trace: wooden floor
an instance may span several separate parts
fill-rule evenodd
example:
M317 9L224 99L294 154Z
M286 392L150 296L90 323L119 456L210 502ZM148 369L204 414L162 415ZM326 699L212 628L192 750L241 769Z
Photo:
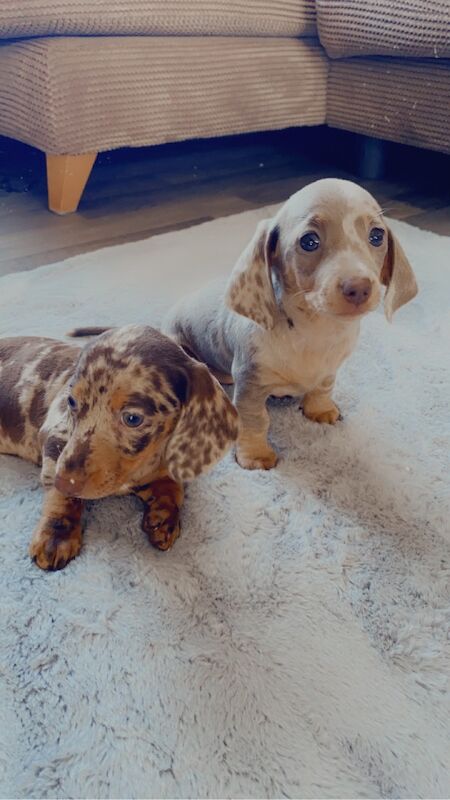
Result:
M320 177L334 175L358 180L375 195L389 215L426 229L450 236L450 158L441 155L409 148L389 145L383 180L365 180L358 177L360 137L324 128L316 128L203 140L108 153L99 156L77 214L61 217L51 214L46 207L46 185L43 153L11 140L0 138L0 275L33 268L102 247L139 239L285 199L304 184Z

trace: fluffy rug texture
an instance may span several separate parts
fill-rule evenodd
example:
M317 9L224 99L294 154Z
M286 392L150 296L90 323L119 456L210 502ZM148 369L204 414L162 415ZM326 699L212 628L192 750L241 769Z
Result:
M450 792L449 693L449 542L450 239L392 222L417 273L421 294L388 325L380 311L364 319L359 346L339 375L336 397L346 419L332 429L305 420L294 401L271 404L271 436L283 458L271 473L241 471L231 455L188 488L181 538L167 555L151 550L140 531L140 503L128 497L91 503L82 554L63 571L45 575L29 562L26 549L43 500L37 467L1 455L0 519L2 587L0 741L1 796L68 798L447 797ZM60 336L75 323L158 322L163 309L185 291L230 268L238 252L273 206L136 243L97 252L0 280L1 334L40 334Z

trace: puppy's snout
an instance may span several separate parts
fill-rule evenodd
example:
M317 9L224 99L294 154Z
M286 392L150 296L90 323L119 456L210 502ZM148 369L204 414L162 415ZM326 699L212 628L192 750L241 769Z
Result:
M342 293L346 300L356 306L362 305L364 303L369 299L372 291L372 281L368 278L351 278L343 281L340 286Z
M63 473L61 474L57 474L54 482L55 488L65 496L77 497L82 491L85 482L85 480L70 474L66 475Z

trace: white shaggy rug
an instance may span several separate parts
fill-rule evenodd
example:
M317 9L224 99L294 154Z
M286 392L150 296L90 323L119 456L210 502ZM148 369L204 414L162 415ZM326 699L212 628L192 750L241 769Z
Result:
M336 395L346 420L332 429L306 421L291 401L271 405L272 435L283 459L271 473L244 472L230 455L208 475L189 486L182 536L168 555L151 550L140 531L140 504L132 499L112 499L91 504L82 555L61 572L45 574L30 563L26 549L42 503L37 469L13 458L1 456L0 510L2 611L1 640L0 759L2 797L69 798L448 797L450 793L449 678L449 563L450 240L398 223L393 224L416 270L421 290L417 300L400 311L391 326L379 312L365 319L359 347L340 374ZM163 306L214 274L228 270L266 208L144 241L104 250L0 280L1 334L61 334L74 324L158 320Z

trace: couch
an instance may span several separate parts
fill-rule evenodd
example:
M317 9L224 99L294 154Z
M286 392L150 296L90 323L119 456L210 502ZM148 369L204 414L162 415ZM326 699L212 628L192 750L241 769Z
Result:
M64 214L76 209L98 152L120 147L151 145L184 139L325 123L366 135L450 153L450 6L446 0L9 0L0 7L0 134L21 140L46 152L50 210Z

